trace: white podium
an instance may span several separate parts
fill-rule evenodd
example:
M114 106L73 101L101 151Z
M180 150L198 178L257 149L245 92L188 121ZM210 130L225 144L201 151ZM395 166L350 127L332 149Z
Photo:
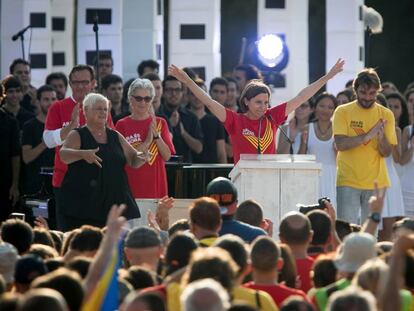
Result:
M313 204L317 203L319 191L319 176L322 164L315 162L315 155L272 155L262 154L258 155L250 154L242 154L240 160L234 167L229 176L236 187L238 191L238 202L240 203L247 199L253 199L259 202L263 206L265 218L269 218L274 222L273 237L278 240L278 229L280 220L283 215L290 211L297 211L296 203L309 204Z

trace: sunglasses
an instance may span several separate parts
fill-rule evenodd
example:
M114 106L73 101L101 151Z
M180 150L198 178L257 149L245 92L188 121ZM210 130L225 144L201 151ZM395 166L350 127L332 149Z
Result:
M142 97L143 96L138 96L130 95L136 102L140 102L144 101L146 103L150 103L152 101L152 97L148 96Z

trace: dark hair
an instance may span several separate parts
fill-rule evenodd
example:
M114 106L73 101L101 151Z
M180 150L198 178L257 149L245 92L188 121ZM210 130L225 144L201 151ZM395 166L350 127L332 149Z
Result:
M291 251L288 245L282 243L282 244L279 245L284 264L282 268L279 273L279 282L285 282L286 286L293 288L297 287L296 286L297 269L295 260Z
M196 225L204 229L209 230L218 230L220 226L221 222L221 216L220 207L216 200L212 198L206 197L202 197L197 199L192 202L189 208L189 218L191 223Z
M143 76L142 75L144 72L145 67L148 67L154 70L154 71L157 70L158 72L159 68L159 64L157 61L150 59L151 60L147 60L141 61L137 67L137 72L139 76Z
M91 80L94 80L95 78L95 73L94 68L88 65L80 64L75 66L74 66L70 72L69 76L69 80L71 80L72 76L75 72L84 71L84 70L89 71Z
M260 94L267 94L270 100L271 93L270 88L260 80L250 80L252 81L248 82L241 93L239 100L240 104L240 107L243 112L247 112L247 106L244 102L244 98L245 99L249 100Z
M262 75L259 69L255 66L251 64L240 64L242 65L237 65L234 69L234 71L242 71L245 73L246 81L252 80L255 79L262 79Z
M113 74L109 74L102 78L101 83L101 88L105 90L109 88L111 84L115 84L119 83L123 84L123 81L121 77L117 75Z
M228 82L225 78L219 77L215 77L217 78L212 79L210 83L210 92L212 88L216 85L221 85L225 86L227 91L228 91Z
M343 90L339 92L338 92L336 97L339 97L337 96L342 95L348 98L348 99L350 103L353 99L354 101L355 95L352 89L348 88Z
M232 83L234 83L235 84L237 89L238 89L238 85L236 80L232 77L226 77L225 79L227 80L227 84Z
M16 65L21 64L29 66L30 69L30 63L27 61L23 59L19 58L14 60L13 61L9 68L9 73L12 74L13 74L14 70L16 66Z
M366 68L359 72L357 76L353 82L353 88L355 93L360 86L372 87L378 90L379 91L381 91L381 82L379 77L375 69L371 68Z
M142 77L142 79L147 79L151 81L161 81L160 77L157 73L153 72L151 72L144 74Z
M146 305L146 310L157 311L163 311L167 310L163 299L158 293L152 292L145 292L143 293L139 293L135 299L133 300L138 300L142 302L142 303Z
M253 268L265 272L270 271L277 267L277 264L281 254L280 248L272 238L265 236L260 236L252 243L251 248L250 255Z
M406 126L410 125L409 124L409 115L406 101L404 97L404 96L399 93L395 92L386 95L386 98L387 100L392 99L398 99L400 102L401 107L402 111L401 115L399 119L398 125L402 131Z
M176 81L180 83L182 89L182 84L179 80L174 77L170 75L167 75L162 82L163 89L164 87L165 89L165 85L167 81Z
M227 234L222 236L215 241L213 245L214 246L221 248L228 252L231 256L234 261L235 261L239 268L237 275L239 276L243 273L247 266L248 262L248 253L245 242L239 237L231 234Z
M308 218L304 215L299 213L295 213L284 217L281 221L279 227L279 234L281 238L283 238L284 242L288 244L301 244L305 243L308 239L311 232L311 224ZM291 219L295 218L301 222L301 227L291 227Z
M414 253L413 249L409 249L411 250L408 250L405 256L405 268L404 275L405 285L408 289L412 291L414 288L414 280L413 276L414 270Z
M76 250L81 251L95 251L99 248L101 241L103 238L103 234L100 228L88 225L83 225L80 229L78 233L74 236L70 244L70 248Z
M21 91L21 85L22 87L20 80L15 77L11 75L10 75L3 79L1 83L2 83L4 90L5 94L9 89L20 89Z
M54 73L50 73L46 78L45 84L50 85L52 80L62 80L66 88L67 88L68 84L68 80L66 75L62 72L52 72Z
M325 245L329 240L331 233L331 221L327 213L323 211L319 210L314 210L306 215L310 221L311 227L314 233L311 243L313 245Z
M191 257L192 252L198 247L197 242L189 234L183 233L176 233L169 242L165 254L165 276L169 275L178 270L188 265Z
M388 105L387 100L384 94L382 93L378 93L376 99L376 101L384 107L388 108Z
M113 65L113 59L111 55L112 54L107 53L101 53L99 54L98 63L101 60L107 60L107 59L111 60L111 65ZM96 62L96 56L94 62L95 64Z
M352 232L351 224L350 223L340 219L337 219L335 223L335 229L337 234L341 241L343 241L344 238Z
M46 245L55 248L54 242L52 237L49 231L43 228L42 228L37 227L33 229L34 235L33 243L36 243Z
M82 279L85 279L89 270L90 266L92 263L93 259L88 257L82 256L76 256L64 265L68 268L68 269L76 272L80 275Z
M334 263L334 259L331 256L321 255L320 254L313 264L312 270L314 271L313 280L314 284L316 288L324 287L335 282L336 280L336 274L337 270Z
M45 260L44 262L47 268L48 272L51 272L56 270L60 268L65 266L65 264L62 257L57 257L53 258L50 258ZM76 259L78 258L80 257L76 257Z
M43 244L33 243L30 248L27 254L32 254L42 258L44 260L52 258L57 258L59 255L56 250L52 247L48 245Z
M79 229L78 228L71 231L69 231L65 234L63 242L61 251L61 255L64 256L69 249L70 244L72 240L79 231Z
M62 248L64 233L59 231L53 230L49 230L50 233L54 242L55 248L60 255L61 253Z
M334 104L335 109L336 108L338 104L338 100L337 99L333 94L327 92L323 92L317 96L312 102L312 104L313 108L317 108L316 107L320 101L326 98L327 98L331 99Z
M36 93L36 97L39 101L41 99L42 93L47 92L55 92L55 90L52 86L48 85L45 85L41 86L41 87L37 89Z
M79 310L83 300L84 296L84 289L79 275L75 272L65 268L59 268L59 269L45 275L39 277L34 280L32 284L32 288L50 288L55 290L59 292L65 299L67 303L70 310Z
M185 231L190 229L190 227L188 219L179 219L170 226L168 230L169 237L171 238L171 237L179 232Z
M345 85L345 88L352 88L352 87L354 80L355 79L351 79L347 81Z
M20 255L28 251L30 247L33 242L34 236L33 230L30 225L23 221L19 219L8 219L2 223L1 228L1 239L5 242L9 243L16 247L17 250Z
M283 302L280 308L280 311L314 311L314 309L312 305L302 297L300 296L295 295L289 297L285 300Z
M238 205L236 212L235 218L238 220L256 227L260 227L261 224L263 220L263 209L259 203L257 201L253 200L246 200L244 201Z
M198 75L192 68L188 67L183 67L182 70L193 80L195 80L200 77Z
M156 276L154 272L147 268L138 266L131 266L127 271L126 275L122 278L125 280L136 290L142 289L156 285Z

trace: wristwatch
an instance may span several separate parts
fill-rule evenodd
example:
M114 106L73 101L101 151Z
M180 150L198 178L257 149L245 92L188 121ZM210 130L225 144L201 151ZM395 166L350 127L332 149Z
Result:
M373 222L378 223L381 221L381 214L377 212L372 212L374 213L370 213L368 216L368 218L372 220Z
M157 136L153 136L153 139L156 140L160 138L160 136L158 134Z

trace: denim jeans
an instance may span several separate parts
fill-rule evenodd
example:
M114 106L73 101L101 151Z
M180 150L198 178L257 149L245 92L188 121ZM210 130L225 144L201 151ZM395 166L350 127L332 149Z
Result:
M338 219L344 220L356 224L362 224L368 216L369 212L368 203L369 199L373 194L373 190L359 189L354 188L345 186L337 187L337 215Z

